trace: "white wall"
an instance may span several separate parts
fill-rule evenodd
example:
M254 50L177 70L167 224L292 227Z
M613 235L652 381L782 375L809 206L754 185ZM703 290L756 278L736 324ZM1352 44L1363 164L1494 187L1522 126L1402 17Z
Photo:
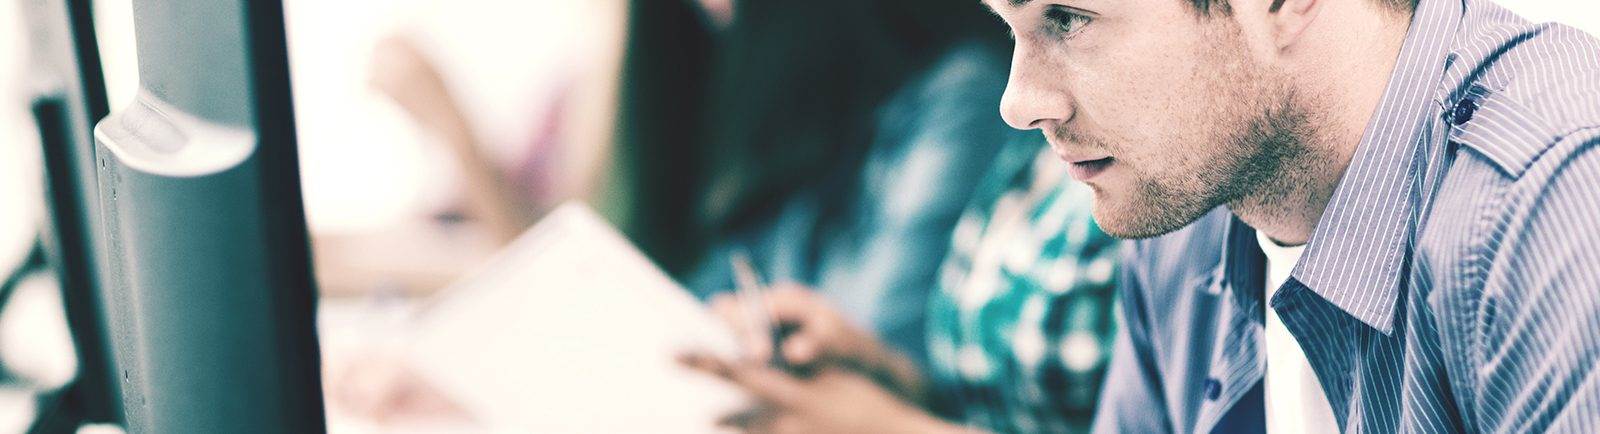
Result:
M1600 2L1593 0L1493 0L1497 3L1531 20L1538 22L1551 21L1566 24L1583 30L1593 35L1600 35Z

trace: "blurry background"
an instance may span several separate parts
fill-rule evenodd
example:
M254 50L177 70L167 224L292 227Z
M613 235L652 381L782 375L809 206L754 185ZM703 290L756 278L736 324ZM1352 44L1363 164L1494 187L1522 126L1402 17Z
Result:
M392 316L470 270L553 205L572 198L589 201L670 271L681 276L692 273L709 243L762 221L808 180L860 162L873 128L859 124L915 69L926 67L933 57L897 45L873 46L865 31L840 36L795 23L831 22L843 28L872 29L879 21L850 22L842 10L863 2L838 1L688 0L452 0L285 1L304 193L324 311L324 352L382 342ZM26 255L42 215L38 138L27 110L26 41L16 0L0 0L0 272L7 272ZM42 276L23 283L0 317L0 384L50 388L68 381L73 369L69 340L53 283ZM97 0L95 18L112 110L129 105L138 87L137 65L128 0ZM1600 35L1600 7L1586 0L1502 0L1498 2L1536 21L1560 21ZM32 406L28 389L0 386L0 433L19 432ZM780 90L816 95L826 103L770 114L759 109L797 98ZM735 9L747 3L800 3L784 8L750 7L740 17L769 19L758 28L733 19ZM714 132L701 129L705 117L746 120ZM850 63L864 54L904 53L875 65ZM861 68L846 78L827 74L842 64ZM907 20L907 28L942 22L920 17ZM816 47L851 47L835 58ZM785 136L785 143L759 143L758 136ZM969 12L977 11L977 0L961 0ZM994 24L971 26L1002 35ZM830 85L834 96L807 81ZM788 46L796 51L762 50Z
M498 1L364 0L335 2L290 0L285 5L305 199L315 246L319 284L337 311L340 298L367 300L359 294L425 292L441 287L498 247L493 237L471 225L459 224L462 168L438 135L420 126L378 88L374 52L383 38L403 38L431 59L471 123L486 158L512 167L548 129L598 145L609 141L627 0L565 1ZM7 276L29 248L43 213L38 138L28 113L27 50L19 0L0 0L0 268ZM0 433L20 432L31 417L33 392L66 383L75 369L58 294L47 277L26 281L0 314L0 370L18 376L0 374ZM94 1L95 20L111 107L116 111L130 104L137 90L138 76L130 1ZM558 128L539 121L557 110L567 113ZM338 337L325 338L325 349L338 349ZM603 153L603 145L583 148Z

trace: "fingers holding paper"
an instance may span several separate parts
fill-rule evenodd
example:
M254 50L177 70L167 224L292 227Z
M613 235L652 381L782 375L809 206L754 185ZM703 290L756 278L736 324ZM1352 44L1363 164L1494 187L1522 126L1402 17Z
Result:
M827 362L843 362L857 364L877 360L886 349L866 332L849 323L838 311L809 289L800 285L788 283L776 285L765 294L768 315L781 332L775 347L780 354L773 354L773 348L767 336L757 335L738 325L747 323L752 320L736 295L722 295L713 299L711 305L716 314L738 331L741 346L745 348L748 360L764 362L779 356L784 364L799 367L810 367Z

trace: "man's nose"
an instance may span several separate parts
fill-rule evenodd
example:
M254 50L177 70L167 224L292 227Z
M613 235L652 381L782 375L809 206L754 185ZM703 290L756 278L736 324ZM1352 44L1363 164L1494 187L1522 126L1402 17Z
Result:
M1014 54L1009 80L1000 107L1002 117L1012 127L1020 130L1037 129L1050 130L1070 119L1073 114L1073 104L1069 94L1063 90L1066 76L1045 65L1037 59L1032 58L1020 46Z

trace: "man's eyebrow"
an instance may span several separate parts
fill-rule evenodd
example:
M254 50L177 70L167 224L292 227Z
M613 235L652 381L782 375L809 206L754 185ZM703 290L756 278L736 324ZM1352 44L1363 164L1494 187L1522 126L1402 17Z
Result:
M1022 7L1031 2L1033 0L1008 0L1009 5L1014 8Z

